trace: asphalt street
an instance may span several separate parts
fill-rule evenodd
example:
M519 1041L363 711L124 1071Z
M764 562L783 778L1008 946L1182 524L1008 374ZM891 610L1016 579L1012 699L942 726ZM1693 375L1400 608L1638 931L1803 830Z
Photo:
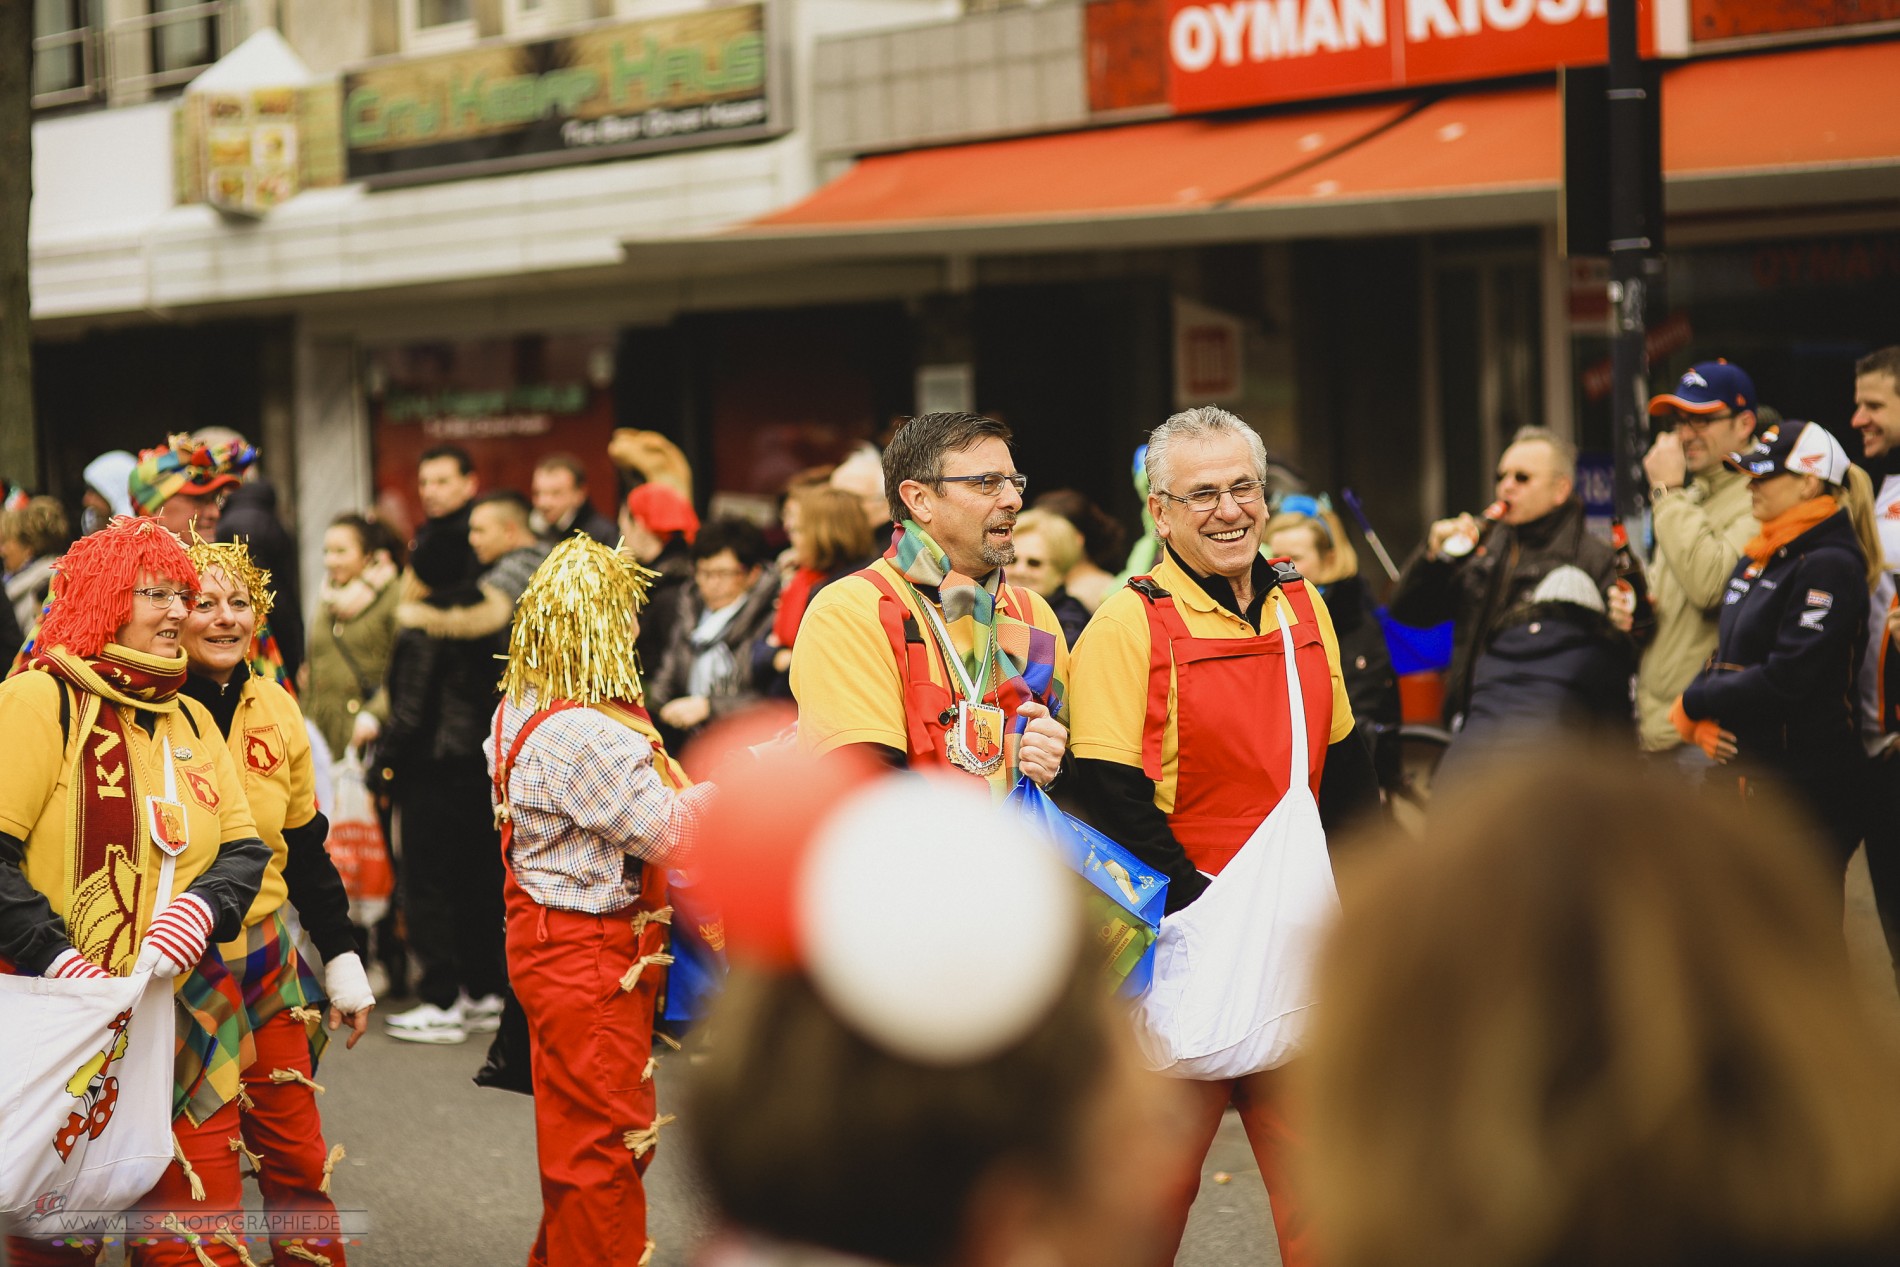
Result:
M400 1043L373 1029L352 1052L333 1047L319 1073L326 1138L347 1148L332 1185L340 1206L367 1209L371 1230L363 1245L350 1249L351 1267L507 1267L524 1262L540 1215L531 1100L519 1094L476 1088L470 1080L486 1049L485 1035L462 1046L437 1047ZM1237 1119L1230 1112L1204 1171L1203 1186L1178 1263L1185 1267L1278 1266L1267 1198ZM659 1244L654 1267L689 1267L695 1246L712 1228L712 1213L700 1194L679 1136L663 1135L655 1163L648 1173L651 1235ZM662 1113L676 1111L686 1056L676 1053L663 1057L657 1076Z
M521 1095L477 1088L470 1080L487 1050L485 1035L462 1046L436 1047L399 1043L386 1037L378 1024L352 1052L333 1045L318 1073L327 1138L348 1151L332 1185L340 1207L367 1210L371 1232L349 1255L356 1267L512 1267L525 1261L540 1211L530 1099ZM1278 1267L1267 1197L1236 1117L1230 1112L1203 1170L1203 1184L1176 1267ZM689 1267L696 1246L711 1228L712 1217L676 1135L663 1141L648 1177L656 1267ZM1900 1009L1874 913L1864 863L1858 856L1848 878L1847 935L1855 966L1879 1014L1900 1036ZM665 1055L657 1075L662 1111L676 1111L685 1055Z

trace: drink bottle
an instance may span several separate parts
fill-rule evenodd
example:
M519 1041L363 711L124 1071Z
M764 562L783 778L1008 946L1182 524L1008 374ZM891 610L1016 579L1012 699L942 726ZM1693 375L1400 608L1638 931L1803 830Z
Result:
M1447 538L1440 548L1443 554L1451 558L1461 558L1471 553L1478 541L1464 532L1458 532ZM1509 508L1501 500L1494 502L1482 512L1481 518L1488 523L1493 523L1501 519Z
M1655 616L1642 565L1630 548L1627 530L1619 517L1612 520L1612 540L1617 578L1616 585L1630 594L1634 600L1632 635L1640 640L1646 638L1654 630Z

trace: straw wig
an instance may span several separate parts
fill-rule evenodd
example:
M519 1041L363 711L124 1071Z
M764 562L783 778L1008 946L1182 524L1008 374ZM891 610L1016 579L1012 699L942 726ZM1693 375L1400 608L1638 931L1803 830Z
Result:
M654 573L582 534L559 543L538 568L517 602L502 685L509 701L519 705L531 687L542 705L560 698L588 705L611 701L634 702L642 697L633 615L644 607Z
M153 518L115 517L106 528L76 541L56 565L51 604L35 644L44 649L62 646L70 653L82 657L95 657L131 618L133 591L145 575L195 591L199 584L198 572L180 540Z
M257 566L246 544L236 541L214 543L196 539L187 551L201 575L216 570L222 573L230 584L248 592L258 627L263 627L272 609L274 597L271 587L271 572Z

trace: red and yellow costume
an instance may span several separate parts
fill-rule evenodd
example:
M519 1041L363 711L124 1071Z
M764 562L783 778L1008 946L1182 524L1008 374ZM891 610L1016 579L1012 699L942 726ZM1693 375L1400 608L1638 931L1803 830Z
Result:
M688 853L707 788L691 788L640 705L633 614L643 602L647 577L635 565L583 535L559 544L538 570L517 604L501 703L487 750L503 852L509 976L528 1021L544 1216L527 1261L534 1267L648 1262L643 1178L668 1118L656 1118L651 1045L669 921L665 864Z
M186 842L175 863L173 903L193 895L212 912L212 936L235 934L255 896L270 852L257 835L242 783L208 713L178 692L186 677L186 657L135 652L109 640L129 619L140 577L195 590L198 577L182 545L155 521L122 519L74 546L61 564L60 585L27 668L0 686L0 730L10 741L0 777L0 953L8 970L44 974L68 947L96 968L117 975L130 973L151 927L161 861L145 801L162 796L167 749L175 771L177 817ZM225 1141L235 1130L245 1036L242 993L221 959L209 953L175 979L179 1021L174 1091L175 1133L181 1155ZM15 1264L89 1262L87 1250L15 1239L8 1242ZM140 1262L192 1264L199 1260L183 1241L140 1249Z
M1354 724L1331 622L1323 602L1303 580L1284 578L1267 591L1258 628L1219 602L1167 551L1152 573L1106 599L1079 642L1074 659L1072 749L1077 759L1135 767L1153 784L1153 805L1166 816L1167 832L1196 872L1217 876L1281 800L1291 759L1291 726L1302 725L1308 732L1308 775L1316 796L1330 745L1351 735ZM1229 1103L1238 1108L1270 1197L1283 1263L1299 1267L1311 1262L1302 1215L1286 1164L1299 1142L1281 1110L1283 1074L1275 1069L1236 1080L1184 1083L1194 1106L1188 1126L1198 1143L1195 1167L1175 1180L1175 1246L1199 1186L1199 1165ZM1275 605L1287 616L1307 716L1289 717L1283 642L1273 630ZM1272 574L1256 569L1256 589Z

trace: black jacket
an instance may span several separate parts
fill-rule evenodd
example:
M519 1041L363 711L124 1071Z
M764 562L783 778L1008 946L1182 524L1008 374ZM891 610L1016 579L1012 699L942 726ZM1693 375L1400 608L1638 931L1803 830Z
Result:
M1371 601L1361 577L1350 575L1321 588L1333 622L1345 684L1355 719L1363 727L1396 727L1402 720L1399 688L1382 627L1374 616Z
M586 535L612 550L619 543L619 532L616 523L601 514L589 501L583 505L568 528L560 530L551 530L542 534L542 538L550 547L572 537Z
M1763 568L1744 557L1731 576L1719 621L1718 643L1709 666L1683 692L1684 711L1694 720L1713 718L1735 735L1739 759L1770 767L1798 767L1824 755L1856 750L1856 680L1864 646L1870 601L1863 555L1844 509L1776 551Z
M677 536L665 545L657 559L649 567L660 575L651 584L645 605L640 614L640 627L636 642L644 684L650 684L660 672L685 595L691 587L693 565L687 544Z
M1454 622L1454 648L1447 684L1444 715L1447 723L1465 710L1469 697L1472 667L1478 653L1486 647L1503 614L1526 601L1539 582L1556 567L1571 563L1588 573L1605 594L1617 578L1614 554L1609 544L1587 531L1583 504L1574 497L1543 518L1519 526L1492 524L1478 548L1460 560L1428 558L1423 544L1406 565L1389 607L1392 616L1404 624L1426 628L1449 620Z
M286 672L293 681L305 655L305 637L300 590L298 553L294 539L278 520L276 491L267 479L257 476L231 490L220 518L217 537L221 542L244 541L257 565L269 571L275 598L268 624L283 657Z
M1567 601L1528 604L1507 613L1474 666L1470 701L1457 744L1489 741L1536 730L1566 733L1608 730L1630 740L1634 724L1631 679L1636 667L1635 644L1602 614Z
M718 638L732 658L732 671L714 684L708 697L710 707L709 722L721 719L759 702L760 690L755 678L752 647L771 628L778 588L777 574L764 568L758 580L740 601L741 607ZM691 635L705 611L696 587L687 586L673 625L671 638L658 671L646 686L648 709L655 717L668 702L689 695L689 677L697 655Z

